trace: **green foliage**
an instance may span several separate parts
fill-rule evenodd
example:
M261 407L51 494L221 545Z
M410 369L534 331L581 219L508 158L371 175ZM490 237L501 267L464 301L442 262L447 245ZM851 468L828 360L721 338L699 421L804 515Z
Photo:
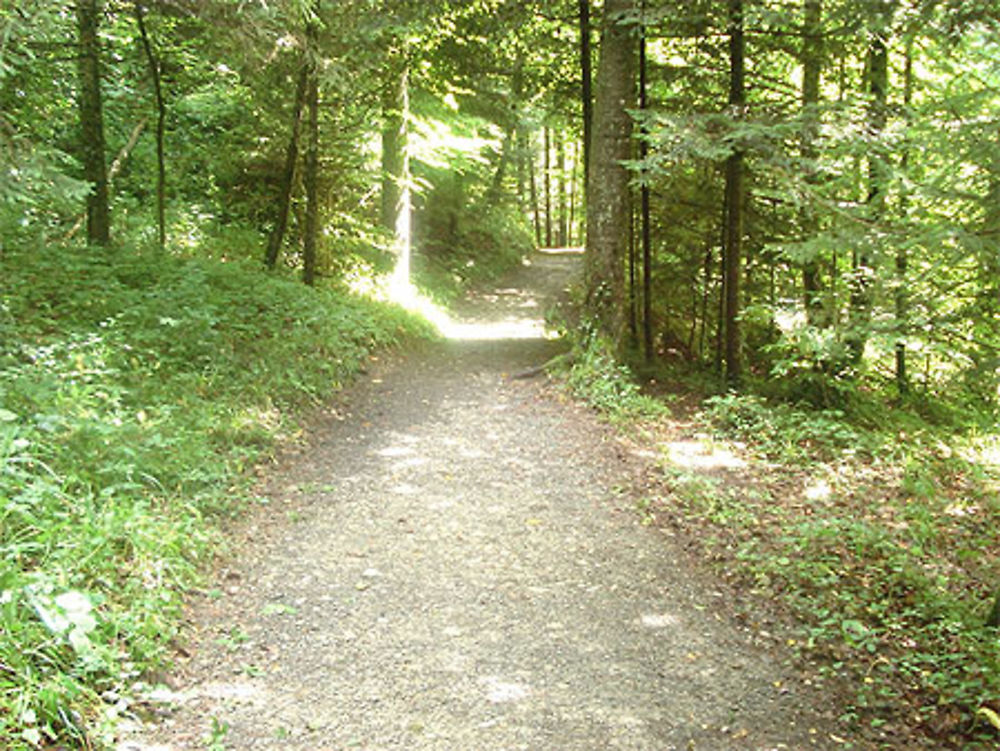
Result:
M9 136L0 129L0 163L4 168L0 172L0 252L8 246L50 228L82 202L88 191L87 185L66 175L65 170L73 161L62 152L33 145L25 139Z
M987 738L969 730L976 716L987 717L1000 705L1000 642L985 624L999 574L995 559L982 554L1000 546L1000 533L991 521L999 511L1000 469L990 457L992 440L952 437L907 413L884 413L867 427L835 411L800 410L785 404L770 405L759 397L727 395L706 400L705 414L720 436L741 440L752 455L764 456L770 463L763 498L742 487L737 500L668 466L668 487L688 518L710 522L709 545L732 577L759 595L783 598L802 625L801 645L833 670L859 680L854 718L879 726L889 723L914 725L950 744L964 737L968 748L990 748Z
M663 403L642 393L630 370L615 359L607 342L593 333L574 344L572 366L568 374L567 386L574 395L617 423L626 426L631 422L643 419L654 419L670 413Z
M746 498L731 489L723 488L719 479L689 471L670 468L665 468L671 495L681 501L691 514L704 519L721 528L732 526L746 526L752 520L752 512Z
M503 192L492 187L493 167L484 152L500 148L500 137L495 126L482 118L465 114L435 97L423 96L418 100L426 114L415 120L412 149L417 190L414 241L418 252L413 262L416 282L447 302L469 286L494 278L517 264L532 250L534 243L524 217Z
M750 442L769 457L789 462L815 457L830 459L848 452L852 454L872 449L868 437L846 421L844 413L836 410L819 410L795 407L785 403L769 404L760 396L730 393L708 398L704 404L705 413L725 434Z
M933 4L858 7L838 0L817 5L817 46L804 34L808 4L747 5L747 26L758 31L747 46L749 110L738 118L722 110L727 80L711 60L725 54L726 14L708 11L701 4L653 3L649 9L651 107L638 117L651 147L647 159L628 164L652 190L652 325L663 346L705 366L713 363L722 288L718 277L724 160L737 145L745 153L747 168L743 331L748 370L793 400L846 409L858 394L948 403L951 408L992 412L997 405L997 213L1000 163L996 134L998 78L997 14ZM864 29L876 25L887 34L889 66L887 123L878 126L872 105ZM817 103L803 108L805 68L816 63ZM893 379L898 345L906 345L906 379Z
M181 595L217 542L213 520L238 511L247 496L246 471L292 433L301 412L341 387L376 348L394 345L424 329L399 311L331 290L314 290L234 264L147 256L38 248L31 253L7 253L0 262L5 285L0 314L0 645L0 745L11 748L45 742L100 744L102 724L116 711L101 696L127 696L127 689L160 660L175 627Z

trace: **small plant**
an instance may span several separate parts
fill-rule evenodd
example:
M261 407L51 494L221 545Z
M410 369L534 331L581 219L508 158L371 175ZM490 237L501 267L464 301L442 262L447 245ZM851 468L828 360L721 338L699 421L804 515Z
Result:
M750 442L759 450L772 457L789 460L797 460L807 457L831 458L844 452L854 452L871 449L870 441L846 420L844 413L837 410L800 409L784 403L770 404L758 395L730 393L708 398L703 406L706 415L711 422L726 435Z
M269 603L262 608L262 615L266 616L277 615L293 615L298 612L298 608L282 603Z
M225 751L225 740L228 735L230 728L228 723L219 719L218 717L213 716L211 719L211 726L205 738L205 744L207 751Z
M623 425L635 420L658 418L668 413L667 407L662 403L641 393L641 389L627 368L615 360L606 344L598 337L592 334L586 336L575 348L575 357L566 383L574 395L618 423Z
M649 498L640 498L635 502L636 508L641 520L642 526L648 526L654 524L656 520L656 500Z
M249 640L249 635L238 626L233 626L228 633L218 638L215 642L229 651L236 651Z

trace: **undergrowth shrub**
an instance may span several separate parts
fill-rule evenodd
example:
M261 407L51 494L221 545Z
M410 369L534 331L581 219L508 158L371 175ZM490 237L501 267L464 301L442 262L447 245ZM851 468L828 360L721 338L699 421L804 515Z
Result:
M831 409L823 410L798 407L783 403L771 404L758 395L728 393L707 398L703 406L706 414L714 424L729 435L753 443L755 447L776 458L793 459L819 455L829 458L846 451L870 450L871 446L865 435L846 420L843 412Z
M80 748L101 745L114 714L124 710L129 688L162 659L177 618L181 592L195 580L199 566L217 541L212 519L235 512L249 496L246 471L294 429L297 415L346 383L374 348L390 346L426 330L401 311L329 289L314 290L240 265L113 252L38 249L31 253L6 253L0 262L4 285L0 311L0 638L0 747L14 749L64 742Z
M668 413L668 409L662 402L643 394L631 371L624 365L616 360L607 342L590 332L576 342L573 349L572 366L568 374L567 385L575 396L615 421L626 423L630 420L654 419Z
M994 520L1000 512L997 469L980 460L984 446L921 421L910 414L883 414L868 428L834 410L804 410L785 404L771 404L758 397L728 394L705 401L705 415L721 434L744 441L751 450L783 465L776 486L781 503L743 504L752 514L741 519L735 538L730 528L711 532L724 537L738 565L732 568L759 593L783 597L803 624L806 647L824 654L826 662L858 679L856 705L847 715L877 728L899 724L920 726L945 747L994 748L996 736L984 718L1000 710L1000 643L996 630L985 625L1000 573L995 555L1000 539ZM690 515L705 506L675 495ZM826 488L819 493L808 492L809 486Z

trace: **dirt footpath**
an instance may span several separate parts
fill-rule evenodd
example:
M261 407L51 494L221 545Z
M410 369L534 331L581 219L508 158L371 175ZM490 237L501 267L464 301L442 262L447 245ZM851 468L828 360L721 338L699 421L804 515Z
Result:
M468 338L441 343L366 378L315 432L310 447L268 481L271 502L243 528L239 555L220 572L214 590L194 602L186 647L158 726L134 729L119 746L124 751L209 748L338 750L345 749L535 750L808 749L843 748L830 732L835 705L816 711L813 697L781 655L768 651L727 619L721 590L660 532L642 525L633 500L620 492L624 470L618 443L588 412L554 397L540 380L509 379L509 374L542 362L558 350L558 344L534 338L546 299L567 283L580 259L570 255L538 255L503 288L468 300L454 334Z

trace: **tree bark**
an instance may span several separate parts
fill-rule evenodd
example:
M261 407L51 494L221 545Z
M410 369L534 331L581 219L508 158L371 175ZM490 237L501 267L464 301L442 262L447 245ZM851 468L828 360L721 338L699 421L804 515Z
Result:
M380 225L390 231L395 232L404 177L403 172L407 134L407 125L405 119L406 99L408 95L408 70L404 60L393 55L387 66L387 79L384 83L381 106L382 111L381 156L382 171Z
M589 0L579 0L578 6L579 10L578 14L580 39L581 98L582 102L584 186L588 184L589 176L590 157L592 145L593 114L592 71L591 35L590 6Z
M528 159L529 181L530 198L535 236L536 244L537 248L542 246L542 231L539 200L537 185L536 164L537 158L533 148L530 148L531 153Z
M516 154L517 196L519 209L525 214L527 213L528 196L526 187L527 181L527 166L526 162L527 148L527 143L526 132L523 126L519 121L515 128Z
M545 126L543 132L543 145L544 149L543 164L543 185L545 208L545 241L546 247L552 247L553 243L551 177L551 162L550 158L551 148L551 132L549 127Z
M641 209L640 214L641 226L642 258L643 348L646 364L651 363L654 357L653 342L652 307L652 265L650 191L647 176L644 171L640 193ZM643 18L639 44L639 109L643 112L648 111L646 26ZM639 158L644 161L648 155L649 148L647 139L644 137L639 140ZM647 126L643 125L642 136L647 135Z
M1000 591L998 591L990 613L986 619L985 624L987 627L1000 628Z
M402 133L402 160L399 193L396 210L396 218L394 230L396 261L395 275L397 280L406 285L410 285L410 279L412 248L412 198L410 156L408 140L410 113L409 82L408 65L402 77L400 88L403 126Z
M265 264L268 269L275 269L287 228L287 222L294 182L295 169L298 159L299 141L303 109L305 108L308 79L308 61L304 59L297 81L293 108L292 125L285 157L278 197L278 212L274 226L270 235L265 257Z
M80 122L80 147L85 179L92 186L87 198L87 238L89 243L102 246L110 245L110 219L109 192L106 163L101 86L101 66L98 33L101 8L98 0L78 0L76 7L78 40L78 65L79 85L78 106Z
M574 145L571 154L571 166L569 174L568 197L567 238L567 245L572 247L575 237L576 212L577 198L578 164L578 159L579 149Z
M981 199L983 217L980 233L983 241L979 253L978 263L976 304L971 313L971 322L978 328L982 327L984 336L977 347L971 351L973 386L988 400L996 400L996 362L997 352L994 344L1000 331L1000 139L995 135L991 145L994 156L985 167L988 175L987 187ZM995 625L1000 626L1000 595L995 610L997 621ZM930 382L928 365L924 382L925 390Z
M506 178L507 170L512 153L515 149L515 125L510 125L504 135L500 153L490 188L488 203L493 203L499 200L503 192L503 184Z
M106 178L109 192L115 178L120 171L124 163L137 143L148 122L148 118L143 118L133 128L128 139L119 152L107 171ZM84 226L87 220L87 213L85 211L79 215L73 226L62 239L63 243L71 240Z
M909 262L906 244L901 242L897 246L895 262L895 311L898 336L895 346L895 378L898 392L902 396L908 395L910 388L907 361L907 350L906 339L909 328L909 297L907 291L907 277ZM909 126L914 82L913 69L913 34L910 33L907 40L904 65L904 116ZM909 205L908 195L905 190L901 193L899 210L905 220ZM910 148L908 144L904 147L901 164L904 174L908 171L910 159Z
M567 204L566 173L566 156L565 141L560 133L556 133L556 167L557 173L556 177L558 214L558 229L557 236L558 246L563 248L568 245L567 238L568 229L567 224L568 219Z
M157 173L157 217L159 250L164 251L166 243L166 221L165 217L166 199L165 134L166 110L162 90L160 64L154 53L146 28L142 3L137 0L134 4L134 9L141 42L147 61L151 76L157 113L156 135Z
M704 284L701 301L701 322L698 349L698 360L704 362L708 342L708 316L713 276L714 258L713 244L710 240L707 244L702 270Z
M629 159L632 124L628 109L634 106L636 53L633 29L621 21L634 7L632 0L608 0L605 6L594 105L590 172L587 193L587 250L585 258L585 307L601 332L620 353L624 344L627 326L623 255L627 249L630 220L629 175L622 161Z
M636 225L640 219L636 215L634 207L630 205L630 214L629 237L627 267L628 321L629 347L635 347L638 341L638 289L640 282L638 278L637 259L637 240Z
M713 371L721 377L724 372L724 355L726 312L726 237L728 229L727 219L728 215L727 201L724 196L723 202L722 221L720 228L721 233L720 244L719 273L720 282L717 303L717 318L715 330L715 344L713 358Z
M412 247L412 202L409 147L410 102L408 53L405 49L389 62L389 78L383 91L382 170L381 225L393 233L393 252L395 256L394 276L397 282L407 286L410 282L410 274Z
M317 251L319 228L318 180L319 124L318 79L318 46L317 41L318 31L314 20L310 20L306 27L306 63L307 69L306 102L308 114L304 177L306 200L306 209L304 227L303 258L303 282L308 285L314 285L316 276ZM315 0L312 13L319 13L319 0Z
M741 147L737 146L726 162L725 198L726 210L725 295L724 349L726 382L730 387L737 388L742 380L742 359L740 321L740 290L742 259L744 183L744 155ZM743 23L743 0L728 0L729 20L730 80L729 103L733 117L739 119L745 116L745 45Z
M498 161L488 196L490 204L500 201L503 193L503 185L506 179L511 160L518 162L518 125L520 120L519 111L523 97L523 57L519 50L511 78L511 118L504 128L504 136Z

